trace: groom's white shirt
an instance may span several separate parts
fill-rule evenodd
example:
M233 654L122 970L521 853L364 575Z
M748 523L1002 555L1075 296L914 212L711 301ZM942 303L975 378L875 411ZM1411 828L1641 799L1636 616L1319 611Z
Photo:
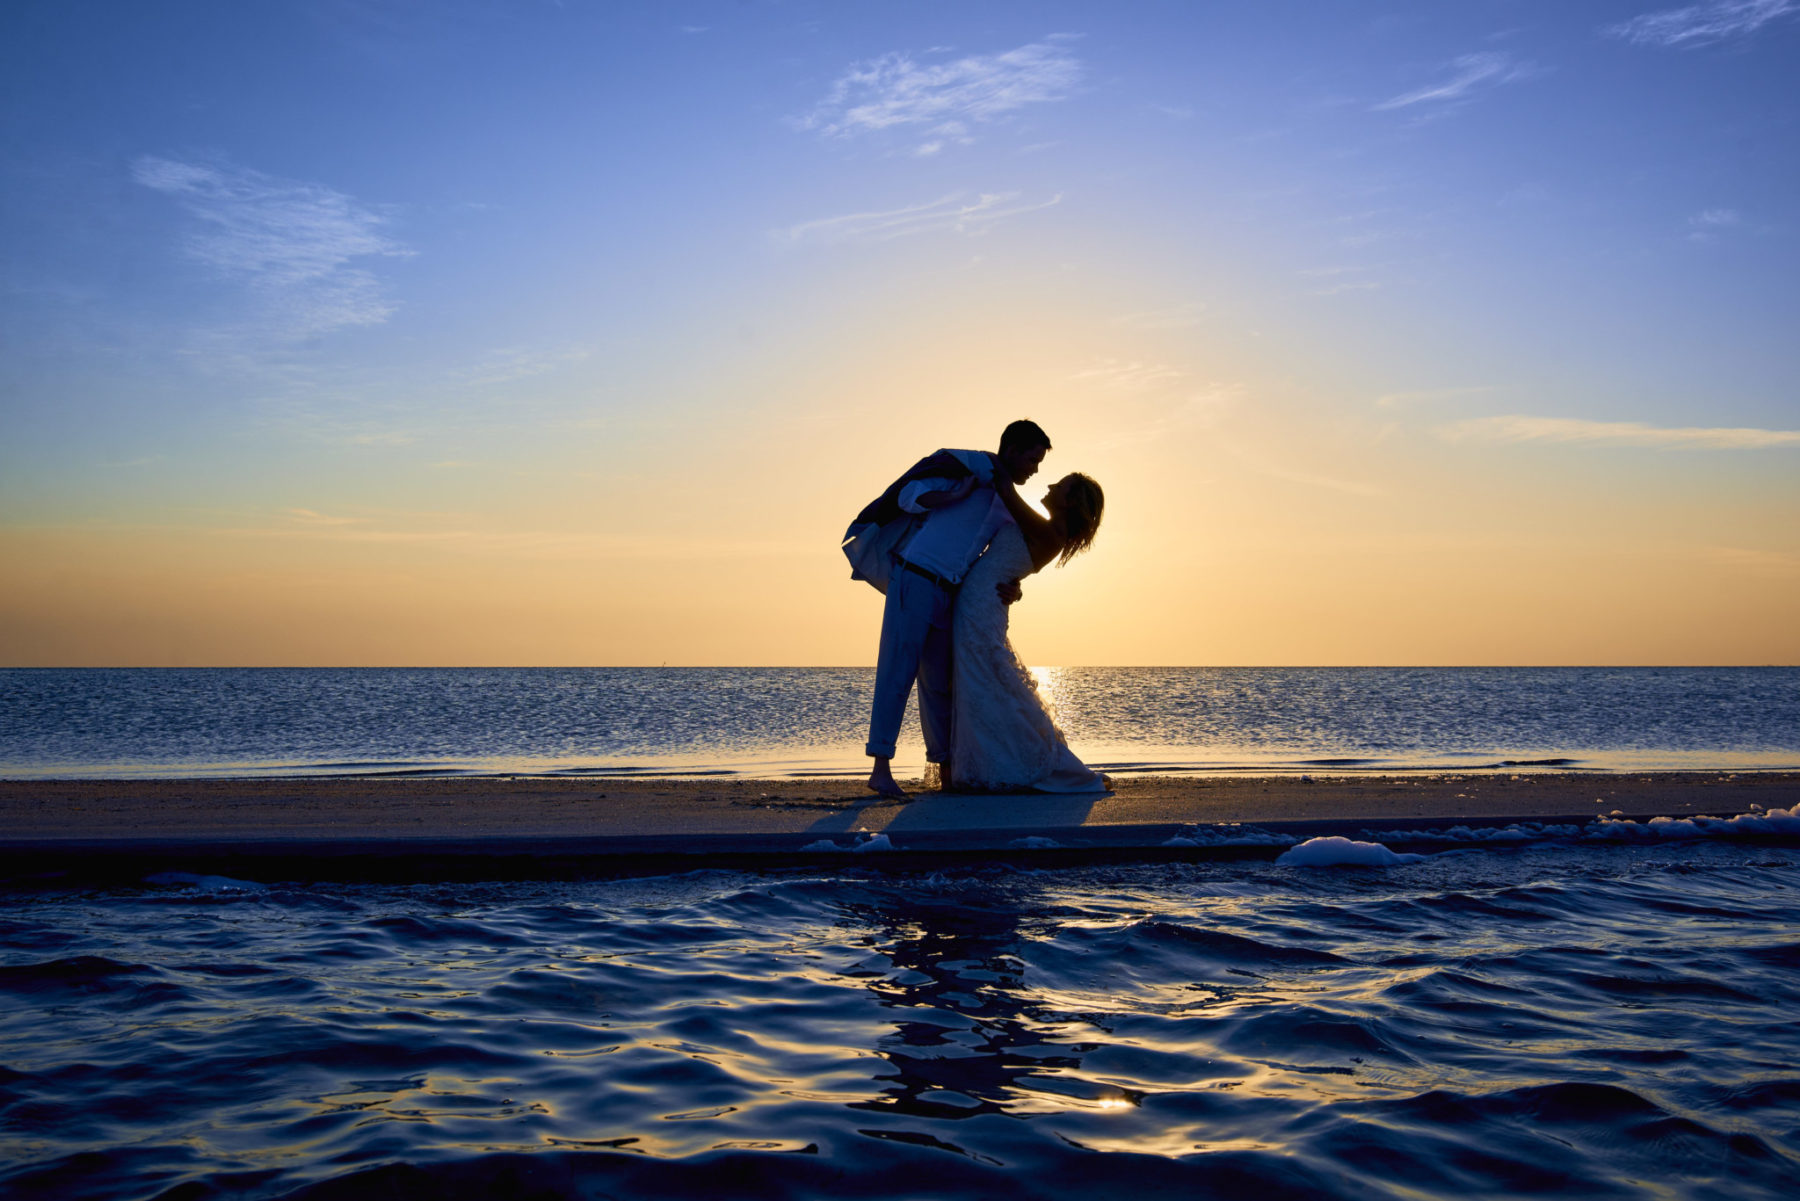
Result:
M960 502L929 511L918 504L918 498L927 493L954 489L954 480L931 478L912 481L901 490L899 501L901 508L910 513L930 515L899 554L907 561L958 584L1004 524L1013 520L992 486L992 459L983 452L951 450L983 483Z

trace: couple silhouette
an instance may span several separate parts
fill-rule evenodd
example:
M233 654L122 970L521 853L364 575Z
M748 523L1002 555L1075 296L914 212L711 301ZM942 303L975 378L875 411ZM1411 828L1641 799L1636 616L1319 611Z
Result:
M856 517L845 534L844 549L857 578L886 593L867 752L874 761L867 787L884 797L908 798L892 773L891 763L907 701L916 684L928 766L926 784L948 792L1104 792L1107 779L1083 765L1070 749L1008 637L1010 605L1022 599L1022 580L1054 561L1062 565L1093 543L1104 508L1101 486L1085 474L1071 473L1051 484L1041 499L1048 516L1038 514L1017 491L1037 473L1052 444L1038 424L1020 419L1005 427L996 452L941 449L914 465Z

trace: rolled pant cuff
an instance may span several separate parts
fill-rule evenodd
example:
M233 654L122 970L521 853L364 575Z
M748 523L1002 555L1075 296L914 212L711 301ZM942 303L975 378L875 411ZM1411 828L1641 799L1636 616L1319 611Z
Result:
M883 747L870 743L865 746L865 753L868 757L891 759L896 751L896 746L891 744Z

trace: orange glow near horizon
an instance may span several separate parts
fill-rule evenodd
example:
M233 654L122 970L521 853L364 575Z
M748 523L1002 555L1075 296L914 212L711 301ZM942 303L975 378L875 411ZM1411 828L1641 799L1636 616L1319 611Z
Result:
M16 665L855 665L873 663L881 607L836 549L847 521L909 463L939 446L990 448L1009 419L1039 420L1055 445L1029 495L1071 469L1099 479L1109 508L1092 552L1026 581L1014 639L1028 662L1069 665L1800 664L1800 430L1793 414L1792 253L1778 211L1697 194L1669 202L1597 177L1591 147L1507 106L1643 121L1644 145L1666 149L1697 112L1764 111L1720 74L1703 110L1668 84L1675 57L1597 41L1588 19L1545 15L1561 53L1630 56L1631 114L1558 69L1493 75L1478 96L1424 86L1435 34L1389 61L1367 45L1362 18L1318 16L1338 40L1313 84L1292 83L1293 38L1281 22L1240 13L1223 41L1210 14L1118 17L1117 40L975 30L960 13L832 14L777 80L711 41L744 75L725 93L688 41L614 15L539 13L541 47L582 37L643 67L624 123L613 73L584 67L558 78L585 105L546 107L537 80L457 74L494 121L449 137L439 108L399 109L377 143L363 109L333 107L339 59L277 56L298 90L256 128L284 128L305 111L340 138L232 143L210 159L176 152L225 136L183 98L137 146L83 120L97 77L30 83L96 165L19 176L20 247L42 249L15 280L0 468L0 663ZM878 47L936 59L955 27L972 48L959 70L1050 62L1058 69L993 112L961 113L962 141L840 113L830 130L806 122ZM244 90L234 74L212 80L214 107ZM78 193L95 219L65 219Z

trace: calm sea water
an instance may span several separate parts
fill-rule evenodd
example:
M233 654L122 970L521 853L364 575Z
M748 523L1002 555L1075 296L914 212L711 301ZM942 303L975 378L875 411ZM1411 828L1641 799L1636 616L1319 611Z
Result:
M177 876L125 890L0 893L0 1193L17 1198L524 1197L1048 1198L1791 1197L1800 1191L1800 853L1781 845L1584 846L1547 843L1514 850L1461 850L1394 868L1297 868L1252 861L1030 871L999 865L944 875L859 871L717 872L611 882L393 886L253 885Z
M862 770L872 672L866 669L10 669L0 670L0 776L239 775L400 772L472 773L713 772L759 775L839 774ZM1038 668L1038 680L1078 754L1108 771L1455 768L1519 761L1615 769L1800 767L1800 668L1422 669ZM923 765L915 714L910 712L897 763L903 768Z

